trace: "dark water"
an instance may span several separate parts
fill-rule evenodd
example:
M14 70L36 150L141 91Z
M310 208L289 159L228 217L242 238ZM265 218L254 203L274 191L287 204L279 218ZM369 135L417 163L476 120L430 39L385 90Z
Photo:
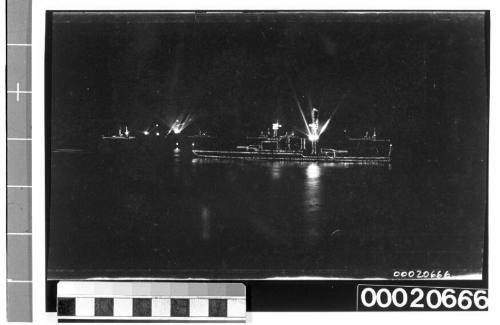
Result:
M52 152L52 186L50 220L48 277L52 279L102 277L183 277L252 278L283 276L370 277L390 278L395 270L447 270L454 276L481 272L486 199L485 166L448 168L435 163L425 163L415 167L402 162L395 162L390 166L357 166L327 163L309 163L203 160L179 153L174 155L149 151L133 150L106 153L94 152Z

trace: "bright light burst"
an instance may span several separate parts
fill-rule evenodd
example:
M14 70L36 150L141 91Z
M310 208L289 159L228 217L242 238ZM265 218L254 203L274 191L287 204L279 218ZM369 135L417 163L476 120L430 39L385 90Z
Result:
M169 134L173 132L175 134L180 134L193 120L191 116L192 115L188 113L186 116L176 119L174 123L171 125L170 129L167 134Z
M337 106L325 123L321 124L319 121L319 109L313 108L310 99L309 104L311 111L311 121L309 124L299 100L294 92L294 98L295 100L303 121L306 128L306 134L309 140L312 142L318 141L320 137L326 130L330 123L338 108L338 104Z
M331 117L322 125L320 125L319 118L319 113L318 109L314 108L311 109L311 123L308 122L298 100L297 101L298 107L307 130L307 134L306 134L308 138L311 142L318 141L320 136L326 129L330 122Z
M309 133L308 138L311 142L319 140L319 135L315 134L310 134Z
M181 123L177 120L176 121L173 126L172 129L174 133L174 134L178 134L181 133L181 132L183 128L183 124Z

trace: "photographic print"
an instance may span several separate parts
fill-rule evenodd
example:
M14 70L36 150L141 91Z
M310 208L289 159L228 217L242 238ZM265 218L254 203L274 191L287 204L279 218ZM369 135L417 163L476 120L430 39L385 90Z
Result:
M49 280L106 278L179 279L482 279L486 232L488 137L488 80L485 12L127 12L55 11L47 14L46 65L47 205L47 276Z

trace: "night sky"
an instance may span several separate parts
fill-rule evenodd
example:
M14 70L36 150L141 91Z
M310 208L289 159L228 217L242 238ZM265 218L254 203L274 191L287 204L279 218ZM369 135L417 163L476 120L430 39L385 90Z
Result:
M120 125L127 124L132 131L141 132L155 120L170 124L177 118L190 114L195 120L184 132L189 135L204 130L222 137L254 135L267 128L278 118L284 130L304 129L294 98L295 92L304 107L311 105L320 109L320 120L324 121L338 107L332 122L321 141L334 141L346 128L351 136L362 136L366 130L376 128L378 136L393 139L395 155L409 160L478 161L486 158L488 111L485 17L483 13L364 13L232 13L75 13L53 13L51 58L52 66L52 138L54 147L78 147L97 140L103 134L115 134Z

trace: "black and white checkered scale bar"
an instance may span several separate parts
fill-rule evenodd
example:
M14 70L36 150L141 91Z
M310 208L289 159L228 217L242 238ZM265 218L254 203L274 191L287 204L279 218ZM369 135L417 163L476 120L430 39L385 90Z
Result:
M246 308L245 285L238 283L210 283L122 282L60 281L58 285L57 317L59 322L85 322L89 321L102 322L222 322L245 322Z

